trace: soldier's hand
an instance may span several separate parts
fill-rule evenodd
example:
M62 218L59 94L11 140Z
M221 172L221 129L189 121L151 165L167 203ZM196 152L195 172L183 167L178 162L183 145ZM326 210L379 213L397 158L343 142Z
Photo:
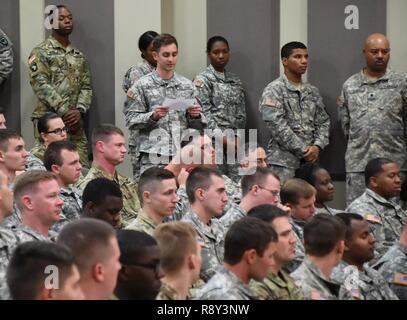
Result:
M68 132L71 134L75 134L79 132L80 128L80 123L78 122L76 123L71 125L67 125L68 127Z
M306 161L313 162L317 161L320 153L320 151L319 147L313 145L305 148L304 153L304 158Z
M189 114L191 118L199 118L201 114L202 110L202 107L199 105L193 105L187 109L187 113Z
M154 121L157 121L162 118L166 116L170 108L158 105L154 110L152 117Z
M79 110L75 109L71 110L70 110L64 114L63 118L62 118L65 124L69 127L78 123L81 117L81 114Z
M180 186L182 186L186 184L186 181L189 175L189 172L184 168L182 168L177 178L179 185Z

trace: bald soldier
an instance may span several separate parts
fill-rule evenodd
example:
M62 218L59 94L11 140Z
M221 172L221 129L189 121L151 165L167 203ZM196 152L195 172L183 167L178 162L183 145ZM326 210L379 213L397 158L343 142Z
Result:
M387 67L390 57L390 47L388 39L384 35L375 33L369 36L366 40L363 51L366 61L366 66L359 72L351 77L344 83L341 95L338 99L339 113L342 122L342 126L347 140L347 148L345 157L346 171L346 183L347 205L364 192L364 169L370 159L381 157L393 159L400 166L402 173L407 170L406 129L407 117L404 116L407 106L407 78L406 74L392 70Z

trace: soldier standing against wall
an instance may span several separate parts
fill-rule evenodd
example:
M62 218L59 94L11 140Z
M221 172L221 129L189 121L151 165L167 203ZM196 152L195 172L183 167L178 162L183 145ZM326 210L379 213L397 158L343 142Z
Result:
M365 188L364 170L369 160L379 157L393 159L400 167L402 172L407 170L406 130L407 95L407 78L405 74L394 71L387 68L390 57L390 47L388 39L383 34L372 34L366 40L363 52L366 59L366 66L363 70L352 76L344 83L341 95L338 99L339 113L341 117L342 125L347 141L347 148L345 157L346 171L346 192L348 205L363 193Z
M58 27L52 29L52 35L32 50L28 61L29 67L30 82L38 100L37 105L32 115L32 119L35 127L38 120L47 112L51 111L56 113L61 116L69 131L69 139L76 144L79 150L82 165L88 167L88 157L87 140L84 129L84 116L90 107L92 95L90 73L87 61L84 55L70 43L69 36L73 29L73 18L71 12L64 5L59 5L57 14L54 14L53 19L58 19ZM36 146L39 142L40 141L36 141Z
M268 160L274 172L278 174L282 182L294 176L295 171L303 162L314 162L318 160L321 152L329 143L329 135L330 121L318 89L308 83L302 81L302 75L306 72L308 64L308 53L307 48L302 42L290 42L281 48L281 57L284 68L284 74L269 84L264 90L260 102L260 111L263 119L271 132L271 139L268 146Z

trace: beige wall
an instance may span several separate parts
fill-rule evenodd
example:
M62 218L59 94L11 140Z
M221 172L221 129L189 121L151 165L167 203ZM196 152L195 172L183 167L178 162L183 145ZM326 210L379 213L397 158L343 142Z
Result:
M20 79L21 89L20 93L21 101L21 132L28 148L32 148L34 141L32 120L31 122L30 118L33 111L37 100L33 92L29 82L28 69L28 58L31 51L34 47L44 40L45 36L43 21L44 2L43 0L20 0L20 37L21 47L20 72Z
M403 0L387 0L387 35L390 41L391 47L391 57L390 64L393 68L401 70L407 73L407 39L406 35L407 25L407 20L405 16L407 9L407 1Z

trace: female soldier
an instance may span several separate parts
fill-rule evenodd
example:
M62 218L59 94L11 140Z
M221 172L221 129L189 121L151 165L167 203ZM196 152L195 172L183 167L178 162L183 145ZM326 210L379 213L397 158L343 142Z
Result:
M147 31L141 35L138 41L138 45L143 61L136 65L130 68L125 74L123 82L122 87L126 94L133 84L137 80L141 77L153 71L156 67L156 62L153 58L152 53L152 40L159 34L154 31Z
M208 120L209 128L213 129L218 128L222 130L229 129L236 130L237 129L245 129L246 121L245 96L243 86L241 80L234 74L225 70L230 57L230 52L229 45L226 39L220 36L214 36L207 41L207 54L211 64L203 72L196 76L194 83L198 92L198 97L203 108L203 112ZM238 160L236 165L232 165L224 166L222 171L235 181L239 181L239 177L237 173L238 165ZM237 144L233 138L228 140L234 144L233 145Z

